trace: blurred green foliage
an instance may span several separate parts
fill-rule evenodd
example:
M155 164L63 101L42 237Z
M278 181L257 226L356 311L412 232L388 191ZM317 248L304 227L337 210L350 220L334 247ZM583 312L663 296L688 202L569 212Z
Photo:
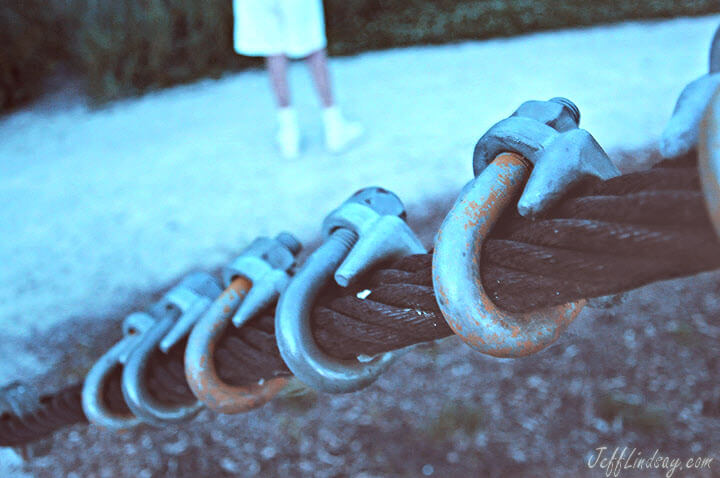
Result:
M626 20L646 18L666 18L720 12L720 4L715 0L637 0L632 2L615 0L366 0L325 0L328 22L328 35L331 40L330 53L344 54L366 50L420 44L438 44L473 39L515 35L533 31L616 22Z
M0 51L0 109L11 107L38 94L45 80L59 63L67 65L86 82L87 90L95 100L101 101L141 92L260 63L256 60L238 57L232 50L232 0L4 0L0 6L0 37L3 47ZM639 0L632 2L613 0L398 0L325 0L330 53L336 55L407 45L438 43L512 35L537 30L606 23L629 19L668 17L720 12L718 0Z
M641 397L614 392L601 396L597 404L596 409L597 415L610 423L617 418L620 418L626 427L639 431L650 434L667 429L669 425L669 418L666 409L658 406L645 403Z
M58 60L64 56L67 28L72 23L62 15L61 2L54 0L5 0L0 7L0 68L0 110L13 106L33 97L39 90L46 75L51 72Z
M421 431L427 438L437 442L442 442L450 440L453 434L461 431L467 435L471 435L475 433L483 427L485 422L485 416L483 407L475 403L468 404L457 400L444 405L437 415L430 418L425 429Z
M686 346L691 346L696 344L698 340L698 334L696 329L691 323L685 322L680 322L675 329L670 332L671 335L678 344Z
M88 91L93 98L104 100L166 86L204 76L219 76L223 70L234 67L237 58L232 52L232 10L230 1L218 0L125 0L74 0L75 10L79 16L79 27L72 46L75 65L87 80Z

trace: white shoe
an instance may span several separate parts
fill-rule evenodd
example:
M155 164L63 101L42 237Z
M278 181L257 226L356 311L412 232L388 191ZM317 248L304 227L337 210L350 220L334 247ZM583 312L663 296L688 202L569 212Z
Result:
M300 147L300 135L296 111L291 107L285 107L278 110L278 122L279 128L276 136L276 140L281 153L286 159L291 159L298 156Z
M338 153L344 150L356 140L362 136L364 129L360 123L350 121L344 118L337 106L332 106L323 110L323 119L325 131L326 148L333 153Z

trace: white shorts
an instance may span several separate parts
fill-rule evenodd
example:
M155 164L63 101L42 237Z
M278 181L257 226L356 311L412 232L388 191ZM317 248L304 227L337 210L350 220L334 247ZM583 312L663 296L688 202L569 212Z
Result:
M326 47L326 40L322 0L233 0L234 20L234 48L238 54L250 56L269 56L282 54L294 58L301 58Z

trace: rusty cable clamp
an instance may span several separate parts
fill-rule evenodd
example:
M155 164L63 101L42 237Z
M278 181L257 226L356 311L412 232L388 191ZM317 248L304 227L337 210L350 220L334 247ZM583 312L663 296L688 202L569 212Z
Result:
M223 269L223 281L226 289L212 304L194 326L185 348L185 371L186 379L194 395L211 410L223 413L240 413L263 405L280 392L288 382L285 377L277 377L249 386L233 386L222 381L216 370L214 356L216 345L232 318L235 326L240 327L264 309L272 305L288 284L292 270L295 265L295 257L302 247L299 241L289 233L281 233L274 239L263 237L256 239L228 266Z
M709 69L708 73L689 83L683 90L677 100L672 116L663 132L660 147L664 159L676 159L696 148L698 155L698 167L701 185L710 219L718 236L720 236L720 27L718 27L712 40L709 56Z
M370 187L357 192L326 217L323 223L324 242L307 260L296 274L281 297L276 309L275 330L279 351L287 366L300 381L316 390L333 393L343 393L358 390L372 383L391 362L397 353L389 352L373 357L359 357L349 360L339 360L324 353L315 342L310 321L310 314L316 298L333 277L338 285L346 287L356 278L374 266L384 261L426 251L406 222L404 205L394 193L378 187Z
M701 123L699 127L698 156L698 165L701 181L701 185L711 221L719 238L720 236L720 81L716 86L712 96L707 106ZM713 39L710 51L710 71L709 75L720 78L720 27L718 27Z
M700 147L701 135L704 128L703 122L717 92L720 88L720 27L718 27L711 44L709 58L709 72L703 75L686 85L677 100L671 117L663 131L660 143L660 152L665 159L674 159L683 156Z
M700 129L700 139L698 145L698 165L701 181L701 185L710 219L718 236L720 237L720 89L718 89L710 102Z
M505 209L514 202L525 186L524 194L518 204L519 212L541 213L555 202L570 186L590 176L607 178L620 174L602 149L587 131L578 129L579 111L573 103L563 98L554 98L546 102L533 101L523 104L511 117L496 124L479 141L475 149L474 166L476 178L466 186L446 217L436 237L432 270L433 284L437 302L449 326L464 341L481 352L498 357L520 357L535 353L553 343L575 318L585 304L586 300L524 314L512 314L498 308L483 288L480 263L483 243ZM525 185L534 163L540 171L533 171L534 190Z

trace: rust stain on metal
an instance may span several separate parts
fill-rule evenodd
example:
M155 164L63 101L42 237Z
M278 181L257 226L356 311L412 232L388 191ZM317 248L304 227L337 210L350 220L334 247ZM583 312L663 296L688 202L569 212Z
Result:
M193 353L186 355L186 377L193 392L199 400L212 410L223 413L240 413L261 406L273 398L288 383L286 378L272 378L263 383L244 386L234 386L224 383L217 374L213 358L217 342L228 325L232 314L251 287L251 282L243 278L236 278L210 308L207 313L196 325L191 337Z
M718 236L720 238L720 89L715 95L701 124L700 130L701 134L698 146L698 165L703 193L708 214Z
M444 317L454 332L462 337L467 343L485 353L499 357L519 357L534 353L554 342L574 319L584 305L584 301L524 314L511 314L499 309L485 292L480 274L482 242L507 206L511 205L525 182L532 167L525 159L513 152L498 156L492 164L475 181L453 208L443 223L438 238L433 263L433 276L436 294ZM471 267L463 266L462 261L471 260Z

